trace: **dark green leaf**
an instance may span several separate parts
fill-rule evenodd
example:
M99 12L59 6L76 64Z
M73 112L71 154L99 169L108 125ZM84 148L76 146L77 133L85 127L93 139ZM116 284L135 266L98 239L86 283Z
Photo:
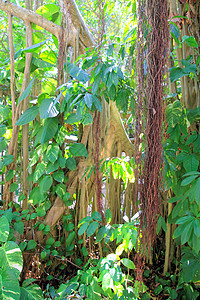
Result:
M78 235L82 235L87 229L89 225L89 222L85 222L79 229L78 231Z
M32 107L27 109L20 117L18 121L17 120L16 125L20 126L23 125L27 124L35 119L38 114L39 110L40 109L36 106L32 106Z
M86 147L81 143L76 143L72 145L69 149L70 153L74 156L83 156L88 157L88 155Z
M66 167L70 170L75 171L76 169L76 161L73 157L69 157L66 161Z
M48 141L52 138L54 137L57 132L58 128L58 119L56 118L47 118L44 125L42 134L40 142L42 143L40 144L43 144Z
M18 102L18 106L20 102L26 98L27 98L31 91L35 78L35 76L29 83L27 87L24 91L20 96Z
M51 188L53 181L52 176L48 175L45 175L42 179L39 184L40 190L41 193L45 193Z
M87 233L86 231L88 237L94 234L97 229L99 225L99 223L95 221L93 222L91 222L88 227L87 229Z

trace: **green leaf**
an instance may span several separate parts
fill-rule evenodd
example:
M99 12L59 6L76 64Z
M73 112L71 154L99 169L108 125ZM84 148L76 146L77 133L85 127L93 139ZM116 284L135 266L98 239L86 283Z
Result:
M200 204L200 178L198 178L196 182L195 189L195 199L198 204Z
M95 221L96 222L91 222L88 227L87 229L87 233L86 231L88 237L93 235L97 229L99 225L99 223Z
M84 97L84 99L86 106L90 109L91 109L93 102L93 95L92 95L88 93L86 93Z
M82 83L86 83L89 79L89 76L87 72L83 70L71 63L67 63L67 72L73 77L78 80L84 82Z
M86 147L81 143L76 143L72 145L69 149L70 153L74 156L83 156L88 157L88 155Z
M37 52L37 50L43 46L49 39L46 39L46 40L39 43L33 45L24 49L23 52L26 53L30 53Z
M171 83L172 83L177 80L178 80L184 76L187 75L181 67L174 67L170 69L170 79Z
M182 245L189 241L192 233L194 222L194 220L189 223L190 224L185 225L183 232L182 230L181 239L181 245Z
M108 233L108 229L104 226L102 227L98 230L98 231L96 235L96 241L97 243L101 241L107 234Z
M76 238L76 234L73 230L73 232L70 232L69 235L66 240L66 247L69 247L75 239Z
M6 181L8 181L12 179L13 179L14 175L14 171L12 169L10 170L9 170L6 176Z
M58 144L54 143L53 143L49 145L46 151L46 156L49 161L53 163L55 163L58 158L59 151L60 149Z
M53 181L52 176L48 175L45 175L42 179L39 184L41 194L42 193L44 193L48 191L52 185Z
M195 154L191 154L183 161L183 165L187 173L188 172L197 171L198 169L199 164L199 160L197 158L196 160Z
M9 224L8 219L4 216L3 215L0 219L0 243L5 242L6 242L9 235Z
M7 143L5 138L4 137L0 137L0 152L4 152L2 151L6 150L7 146Z
M11 183L10 187L9 191L10 189L10 192L13 192L17 190L18 189L18 185L15 181L14 183Z
M176 224L182 224L190 222L195 219L194 218L193 216L186 216L179 218L176 222Z
M79 228L78 233L79 236L83 234L87 229L89 225L89 222L86 222Z
M54 243L54 239L55 238L51 237L47 240L46 245L52 245Z
M194 175L196 176L189 176L186 178L181 182L181 186L185 186L189 184L195 180L198 176L199 175Z
M33 181L34 183L37 182L40 177L44 174L45 170L45 165L42 163L38 163L34 172Z
M26 250L32 250L36 248L37 244L34 240L30 240L28 243Z
M66 186L65 185L61 183L62 184L57 185L56 188L56 192L58 196L59 196L62 200L66 192Z
M93 99L93 102L97 110L99 110L101 113L102 109L102 105L98 98L96 96L92 95Z
M20 96L18 102L18 106L19 104L19 103L25 99L26 98L27 98L31 91L35 78L35 76L29 83L27 87L24 91Z
M60 170L56 171L54 174L53 172L53 177L56 181L61 182L65 181L64 180L64 174L63 170Z
M4 269L10 268L15 274L17 277L18 278L22 270L23 264L23 260L22 253L20 249L16 243L12 241L8 241L6 244L1 247L0 248L0 267Z
M169 126L173 128L173 127L177 126L176 125L179 121L182 114L182 106L180 101L177 100L172 103L174 104L169 104L166 109L165 113L166 115L166 120Z
M121 261L123 265L127 267L127 268L134 269L135 269L135 267L134 263L130 260L126 258L123 258Z
M92 213L91 217L95 220L101 222L102 222L102 218L100 213L96 211Z
M188 37L190 36L183 36L182 41L185 41L188 45L189 47L193 47L198 48L198 44L193 36Z
M66 167L70 170L75 171L76 169L76 161L73 157L69 157L66 161Z
M14 223L14 228L18 233L22 235L24 231L24 225L22 221L21 221Z
M18 276L16 276L15 272L12 271L14 270L8 267L4 267L6 268L2 268L0 272L0 299L9 300L19 300L20 298L20 288L18 278Z
M106 221L108 223L110 223L112 219L112 214L110 209L107 209L105 213Z
M40 58L32 57L32 64L33 64L37 67L42 69L45 68L50 68L55 67L55 65L46 61L45 61Z
M54 99L44 99L41 103L39 107L39 111L41 119L51 118L56 117L59 113L59 112L56 108L55 106Z
M57 132L58 128L58 119L56 118L47 118L44 125L42 134L40 142L42 143L40 144L43 144L48 141L52 138L54 137Z
M27 124L35 119L38 114L39 110L40 109L36 106L32 106L32 107L27 109L20 117L18 121L17 120L16 125L20 126L23 125Z
M24 299L31 300L40 300L44 299L42 290L41 289L37 284L32 284L27 287L21 287L21 291L20 300L26 300Z

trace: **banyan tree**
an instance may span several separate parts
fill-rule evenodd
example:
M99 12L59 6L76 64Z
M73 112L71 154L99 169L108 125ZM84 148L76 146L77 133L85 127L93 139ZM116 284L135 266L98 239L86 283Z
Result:
M38 13L34 12L39 6L38 1L34 2L33 12L30 2L26 1L25 9L10 2L0 1L0 9L7 14L8 22L8 30L10 71L9 86L8 90L2 92L3 100L10 91L12 118L12 134L9 141L6 157L12 159L6 167L6 174L2 176L2 180L7 178L2 192L4 209L11 207L17 197L21 202L21 207L25 210L32 207L33 211L44 204L42 198L41 187L42 183L38 181L40 177L39 173L42 172L48 186L51 187L45 197L48 203L46 211L42 217L42 221L46 226L50 226L51 233L56 237L56 228L64 215L69 214L69 208L62 199L65 194L67 200L71 201L74 212L75 225L91 211L98 211L104 219L104 212L106 208L110 207L113 217L113 223L120 221L125 213L130 218L134 212L132 205L133 193L133 184L128 181L124 195L122 195L121 178L114 179L111 166L105 181L106 187L102 194L102 163L108 158L121 157L122 153L129 157L133 157L134 147L125 130L115 102L107 101L102 95L100 104L102 109L90 113L94 121L85 125L80 122L74 127L66 122L66 118L61 110L57 114L49 115L50 107L46 105L46 119L42 121L37 112L33 118L33 130L37 134L31 134L29 122L21 123L17 121L30 113L38 110L37 102L46 101L42 89L43 79L40 75L34 79L32 73L36 59L35 55L31 49L37 48L39 44L34 43L34 35L41 31L41 39L49 38L53 39L58 49L58 56L56 60L56 75L53 73L55 87L53 97L61 106L66 101L66 97L60 92L60 87L66 85L70 77L68 70L68 62L73 66L78 57L85 54L85 49L89 52L98 51L100 37L95 41L86 24L74 0L60 1L60 9L62 13L62 19L59 25L45 17ZM24 52L23 79L20 94L16 92L16 54L13 39L13 17L24 23L26 43ZM41 171L42 163L48 147L52 148L49 154L53 156L59 153L61 162L66 149L75 144L82 145L87 154L75 155L72 161L76 168L61 163L57 170L67 178L65 181L51 177L56 170L57 158L50 158L50 167ZM52 136L56 133L61 136L66 133L68 128L78 130L78 141L73 141L66 135L61 144ZM42 231L36 230L30 230L24 238L29 239L34 238L41 246L45 241L45 237ZM15 175L10 178L6 176L20 167L22 171L23 184L19 185L17 190L12 189L18 180ZM36 142L40 126L44 128L42 133L49 134L49 139L45 137L42 146ZM31 257L24 256L25 262L25 274L29 265ZM64 192L54 193L59 181ZM47 57L42 61L48 63L52 61ZM35 220L29 222L31 229L35 223ZM32 153L30 158L30 145L32 145ZM76 108L71 113L76 115ZM102 62L97 61L95 67ZM30 178L30 174L34 174L34 178ZM89 171L92 175L87 176ZM31 96L29 96L31 86Z

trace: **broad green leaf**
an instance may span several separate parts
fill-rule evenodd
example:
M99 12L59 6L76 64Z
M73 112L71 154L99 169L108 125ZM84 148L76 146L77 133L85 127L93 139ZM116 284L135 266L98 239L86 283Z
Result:
M6 244L1 247L0 248L0 267L3 268L10 268L14 272L17 277L19 276L22 270L23 264L23 260L22 253L20 249L16 243L12 241L8 241Z
M0 152L4 152L2 151L6 150L7 146L7 143L5 138L4 137L0 137Z
M51 118L56 117L59 113L60 112L56 109L55 104L55 103L54 99L44 99L41 103L39 107L39 111L41 119Z
M101 113L102 109L102 105L98 98L96 96L92 95L93 99L93 102L97 110L99 110Z
M86 232L88 237L93 235L97 229L99 225L99 223L95 221L96 222L91 222L88 227Z
M62 183L61 183L56 186L56 190L55 190L58 196L59 196L62 200L66 192L66 186Z
M196 182L195 189L195 199L198 205L199 203L200 205L200 178L198 178Z
M197 218L194 222L194 233L199 239L200 235L200 220L198 219Z
M72 145L69 149L70 153L74 156L83 156L88 157L88 155L86 147L81 143L76 143Z
M0 105L0 123L7 119L8 116L10 111L8 107L9 106L5 106L1 104Z
M179 38L180 32L180 31L178 27L174 22L170 22L170 25L171 33L173 37L176 41L177 43Z
M12 192L13 192L17 190L18 189L18 185L15 181L13 184L12 182L9 189L11 193Z
M42 163L38 163L34 172L33 181L34 183L37 182L40 177L44 174L45 170L45 165Z
M46 156L49 161L53 163L55 163L58 158L59 151L60 149L58 144L54 143L53 143L49 145L46 151Z
M18 106L20 102L26 98L27 98L31 91L35 78L35 76L29 83L27 87L24 91L20 96L18 102Z
M47 5L40 6L36 11L37 14L42 15L42 16L50 21L51 21L59 25L61 25L62 24L58 23L60 18L59 17L60 8L57 5L53 4L45 4Z
M186 178L181 182L181 186L185 186L193 182L198 176L199 175L194 175L196 176L189 176Z
M108 231L106 227L104 226L102 227L98 230L98 231L96 235L96 242L98 243L99 242L107 235Z
M67 72L73 77L78 80L83 82L84 83L88 81L89 80L89 76L87 72L83 70L71 63L67 63Z
M4 216L3 215L0 219L0 243L5 242L6 242L9 235L9 224L8 219Z
M43 46L49 39L46 40L41 42L33 45L24 49L23 52L28 53L37 52L37 50Z
M32 107L27 109L20 117L18 121L17 120L16 125L20 126L23 125L27 124L34 120L38 114L39 110L40 109L36 106L32 106Z
M180 102L181 101L175 100L173 104L169 104L167 107L165 112L166 116L166 120L169 126L174 128L179 121L182 114L182 106Z
M65 181L64 180L64 174L63 170L60 170L56 171L54 174L53 172L53 177L56 181L61 182Z
M5 300L19 300L20 298L20 288L19 284L18 277L13 270L14 269L7 267L1 268L0 273L0 299Z
M41 289L37 284L33 284L26 287L21 287L21 291L20 300L26 300L24 299L31 300L40 300L44 299L42 290Z
M51 188L53 181L53 180L52 176L48 175L45 175L42 179L39 184L40 190L41 193L45 193Z
M110 209L107 209L105 213L106 221L108 223L110 223L112 219L112 214Z
M86 93L84 97L84 99L86 106L90 109L91 109L93 102L93 95L88 93Z
M92 213L91 217L95 220L101 222L102 222L102 217L100 213L96 211Z
M51 237L47 240L46 244L48 245L52 245L55 241L53 237Z
M76 238L76 234L74 230L73 232L70 232L69 235L66 240L66 247L70 246L75 239Z
M82 117L81 115L77 115L76 113L73 113L71 114L67 117L66 122L68 124L72 124L76 123L80 121Z
M46 61L43 60L39 58L33 57L32 58L32 64L33 64L37 67L42 69L45 68L50 68L55 67L55 65Z
M172 83L177 80L178 80L184 76L186 75L184 71L181 67L174 67L170 69L170 79L171 83Z
M76 161L73 157L69 157L66 161L66 167L70 170L75 171L76 169Z
M182 230L181 239L181 245L182 245L189 241L192 233L194 222L194 220L189 223L190 224L185 225L183 232Z
M24 231L24 223L21 221L14 223L14 228L18 233L22 235Z
M197 171L198 169L199 164L199 160L197 158L196 160L195 154L191 154L183 161L183 165L187 173L188 172Z
M188 37L190 36L183 36L182 41L185 41L188 45L189 47L193 47L198 48L198 44L193 36Z
M8 181L12 179L13 179L14 175L14 171L12 169L10 170L9 170L6 176L6 181Z
M32 250L36 248L37 244L34 240L30 240L28 243L26 250Z
M89 225L89 222L85 222L79 229L78 231L78 235L82 235L84 232L85 234L85 232L87 229Z
M56 118L47 118L45 121L42 134L40 142L42 143L40 144L43 144L48 141L52 138L54 137L57 132L58 128L58 119Z
M186 216L179 218L176 222L176 224L182 224L190 222L195 219L194 218L193 216Z

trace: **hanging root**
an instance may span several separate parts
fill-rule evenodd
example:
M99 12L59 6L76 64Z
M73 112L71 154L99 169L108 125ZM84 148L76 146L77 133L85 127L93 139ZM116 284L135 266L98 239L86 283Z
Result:
M169 39L168 13L167 0L139 0L139 7L138 34L139 39L138 54L138 73L139 77L138 88L138 95L137 124L136 142L138 151L136 159L137 167L143 165L142 172L138 172L138 176L137 180L140 184L137 190L137 195L140 199L141 207L142 212L140 216L141 229L142 233L142 241L149 253L156 236L155 226L160 209L160 184L162 181L161 169L163 160L162 155L162 141L163 105L163 96L166 89L164 87L164 77L166 70L166 65L168 57ZM139 147L141 142L140 137L142 132L145 132L146 139L145 142L144 163L141 165L141 156L139 151ZM140 251L144 257L146 251L140 247ZM141 118L146 111L147 121ZM138 260L140 267L142 263ZM144 18L145 11L146 14Z

